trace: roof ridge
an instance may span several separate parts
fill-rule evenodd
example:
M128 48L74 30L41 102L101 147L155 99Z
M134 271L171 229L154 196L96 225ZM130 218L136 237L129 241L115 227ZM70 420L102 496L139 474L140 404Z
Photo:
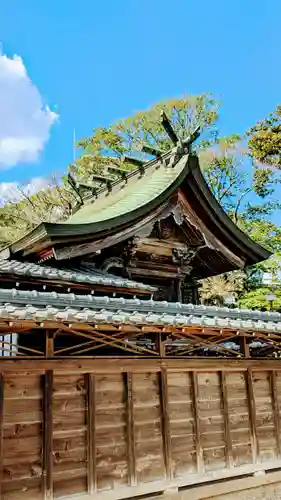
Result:
M135 169L129 170L125 181L124 177L121 176L114 181L110 183L111 185L111 191L109 191L107 185L104 185L97 189L94 195L91 193L83 197L83 201L94 203L98 198L102 194L110 194L112 192L112 188L116 188L119 184L121 187L124 183L128 184L128 180L134 179L137 175L140 175L140 171L140 167L136 167ZM144 175L146 171L155 166L159 164L166 168L169 164L165 161L170 158L176 148L174 147L164 153L160 156L152 159L145 162L142 168L143 172L141 175Z
M122 154L121 160L133 163L138 167L134 170L128 171L128 175L124 175L124 169L120 169L120 167L115 165L115 172L119 169L121 173L120 178L113 181L110 179L103 176L93 174L93 179L99 180L105 184L105 186L98 189L96 186L88 186L82 183L81 184L85 189L89 188L92 192L88 199L92 199L94 194L94 202L98 197L100 193L112 191L112 187L116 186L125 180L127 182L129 178L134 177L137 173L141 173L141 177L148 168L157 163L164 164L165 168L167 166L173 167L175 163L180 160L182 156L190 153L192 144L198 139L201 133L201 125L197 126L189 135L184 138L180 138L174 129L173 123L168 116L163 108L162 110L160 123L167 135L173 145L167 152L159 151L156 144L156 148L148 144L144 144L142 148L142 152L156 157L146 162L140 159L133 157L129 151L129 156ZM78 195L81 202L79 208L84 201L83 195L79 191L79 182L77 183L70 173L68 175L69 183L72 188ZM111 157L104 157L113 163L119 159ZM85 156L92 157L92 155L90 154ZM112 168L109 164L107 168ZM169 162L165 162L169 159Z

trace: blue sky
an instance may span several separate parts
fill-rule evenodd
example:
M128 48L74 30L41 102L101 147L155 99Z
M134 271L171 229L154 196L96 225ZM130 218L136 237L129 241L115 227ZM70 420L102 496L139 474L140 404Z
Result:
M74 126L77 138L90 134L94 126L108 124L137 110L146 108L161 99L191 93L211 92L222 100L220 128L222 134L242 132L258 119L262 118L281 103L281 0L238 0L229 3L224 0L193 2L181 0L121 0L117 1L73 0L2 0L0 14L0 40L7 62L16 54L21 57L28 77L41 95L44 104L60 116L58 120L48 112L40 117L40 137L45 145L41 152L26 155L26 161L10 160L9 165L0 170L0 182L22 182L65 169L72 158L72 139ZM23 129L26 123L16 115L22 104L14 86L13 111L9 132L19 120ZM28 120L28 98L23 93L25 104L24 119ZM2 92L2 106L0 97L0 111L9 101ZM0 123L0 143L5 131L6 124ZM6 92L10 92L12 87L6 85Z

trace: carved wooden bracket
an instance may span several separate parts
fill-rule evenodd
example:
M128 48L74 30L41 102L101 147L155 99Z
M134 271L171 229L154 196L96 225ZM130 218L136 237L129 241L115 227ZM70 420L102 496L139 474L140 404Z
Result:
M129 265L137 250L137 238L131 237L127 242L120 256L118 257L113 256L106 259L101 266L101 270L106 271L110 271L112 267L125 269L128 275L127 268Z
M107 259L106 259L101 266L101 270L107 272L112 268L114 267L117 268L123 268L124 264L122 259L117 257L111 257Z
M135 256L137 249L138 238L137 237L133 237L129 239L124 247L123 251L121 255L122 261L123 259L124 266L128 266L133 257Z
M193 267L194 266L190 265L192 261L195 257L198 251L206 245L199 245L195 247L186 247L185 249L175 248L172 251L172 259L174 263L179 265L181 269L181 274L185 275L189 275L191 272Z

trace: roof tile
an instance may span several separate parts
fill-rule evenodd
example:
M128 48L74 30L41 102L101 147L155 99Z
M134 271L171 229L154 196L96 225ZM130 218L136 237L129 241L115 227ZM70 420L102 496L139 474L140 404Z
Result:
M83 270L78 270L80 271L70 269L66 270L43 265L26 262L21 262L13 260L8 260L0 259L0 278L1 280L1 275L8 274L19 276L24 276L36 278L42 278L47 281L50 280L57 280L83 284L94 285L108 286L116 288L131 288L137 290L147 291L151 293L157 289L148 285L124 278L118 277L111 274L100 271L90 266L87 272L87 266L83 265Z
M281 333L281 314L247 310L220 308L177 303L157 302L150 300L142 300L136 299L130 300L106 297L97 297L90 295L61 294L54 292L25 291L0 289L0 318L8 320L28 320L41 321L48 320L72 322L100 322L142 324L193 326L205 326L222 328L247 329Z

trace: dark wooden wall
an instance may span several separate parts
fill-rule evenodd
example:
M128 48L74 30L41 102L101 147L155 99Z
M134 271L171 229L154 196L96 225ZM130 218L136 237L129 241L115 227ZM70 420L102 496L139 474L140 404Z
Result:
M130 497L227 477L248 474L261 469L281 468L280 447L281 363L272 361L238 361L216 360L170 361L164 364L143 360L88 360L73 361L18 361L2 360L0 366L0 414L1 500L37 500L65 497L89 495L104 500Z

